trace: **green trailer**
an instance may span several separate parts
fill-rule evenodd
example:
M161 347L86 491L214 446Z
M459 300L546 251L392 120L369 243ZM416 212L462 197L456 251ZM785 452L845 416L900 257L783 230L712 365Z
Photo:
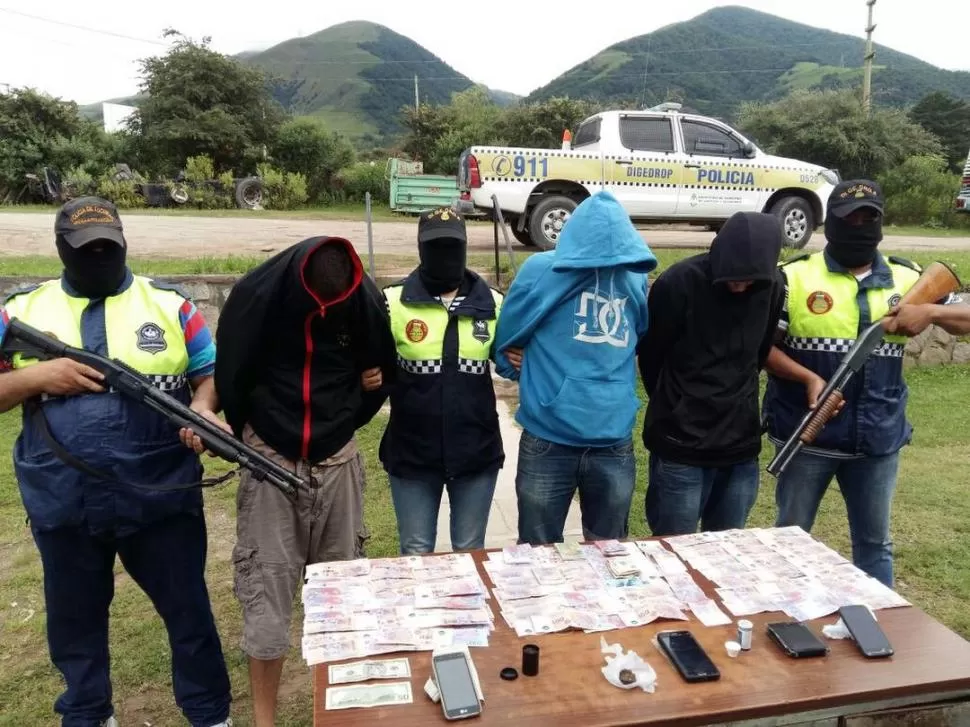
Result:
M393 211L418 214L432 208L454 206L459 198L459 193L456 176L423 174L423 163L391 158L387 162L386 176L390 184L389 188L390 206Z

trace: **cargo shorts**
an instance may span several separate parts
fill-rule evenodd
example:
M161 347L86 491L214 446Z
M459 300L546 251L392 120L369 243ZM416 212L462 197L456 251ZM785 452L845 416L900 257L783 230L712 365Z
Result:
M305 566L316 562L364 558L364 543L369 536L363 518L365 479L364 463L354 438L327 460L314 464L301 460L295 463L284 458L262 441L247 424L242 440L270 459L295 472L310 484L301 488L294 503L274 486L254 480L246 469L241 475L237 495L237 541L233 550L234 592L242 607L243 625L241 648L250 658L271 660L283 657L290 648L290 629L294 600L303 582Z

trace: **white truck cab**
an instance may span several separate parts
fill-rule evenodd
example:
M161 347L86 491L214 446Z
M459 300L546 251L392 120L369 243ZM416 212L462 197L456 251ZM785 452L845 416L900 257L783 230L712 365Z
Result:
M589 117L578 126L570 149L540 149L473 146L463 152L458 166L459 205L483 211L491 211L493 193L517 240L526 245L549 249L554 247L564 223L581 200L605 188L619 200L635 223L679 222L718 227L736 211L763 211L777 215L788 247L803 248L816 228L823 224L826 200L839 179L838 172L809 163L766 154L736 130L712 118L682 113L680 104L667 104L641 111L610 110Z
M957 212L970 213L970 154L965 165L961 179L961 186L956 198L955 205Z

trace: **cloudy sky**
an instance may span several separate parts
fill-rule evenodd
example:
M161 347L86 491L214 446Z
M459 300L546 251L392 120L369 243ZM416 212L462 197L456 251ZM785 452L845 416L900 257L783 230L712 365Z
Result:
M600 0L580 4L585 9L596 7L597 15L587 10L573 16L554 10L564 3L515 0L490 0L484 2L368 0L346 3L328 1L276 0L270 3L251 3L255 10L245 10L246 0L170 0L160 3L103 0L90 5L71 0L48 0L42 3L0 0L0 85L29 86L84 104L134 93L137 89L137 59L165 52L160 32L170 26L194 38L211 35L213 48L226 53L265 48L292 37L308 35L336 23L357 19L379 22L421 44L466 75L493 88L525 94L613 43L688 19L714 6L743 5L818 27L863 37L867 14L865 0L814 0L810 2L752 0L729 3L709 0L650 0ZM877 0L875 41L947 69L970 70L970 2L957 0Z

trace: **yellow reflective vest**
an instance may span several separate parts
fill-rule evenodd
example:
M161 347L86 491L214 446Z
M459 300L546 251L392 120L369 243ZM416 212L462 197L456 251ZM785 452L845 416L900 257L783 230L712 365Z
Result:
M439 476L445 481L501 467L504 457L489 362L494 359L494 338L504 296L469 270L464 283L449 310L441 301L428 293L416 271L401 282L384 289L398 356L397 379L390 392L391 416L379 449L382 462L391 475L403 477Z
M800 256L782 265L787 284L787 296L782 325L786 330L781 348L789 357L828 380L834 373L862 330L885 315L913 285L919 277L920 269L915 263L894 257L884 258L878 254L870 275L860 281L822 252ZM911 440L912 428L905 415L908 392L903 375L903 358L907 339L903 336L886 335L883 343L845 389L845 408L825 426L810 448L835 456L878 456L894 453ZM806 393L803 384L769 376L765 400L765 414L769 436L776 444L787 439L807 412Z
M42 397L24 403L22 429L14 448L14 466L25 507L33 526L44 529L88 523L93 529L121 533L176 512L201 511L201 494L197 489L166 493L99 480L61 460L49 443L49 434L66 451L92 468L123 483L156 486L198 483L203 471L198 457L179 442L177 428L151 409L113 391L63 397ZM3 303L3 320L18 319L67 343L122 361L148 377L153 384L187 405L192 397L186 374L190 359L180 316L187 299L175 289L129 273L119 293L96 301L71 294L58 279L13 294ZM17 353L9 363L17 370L38 363Z

